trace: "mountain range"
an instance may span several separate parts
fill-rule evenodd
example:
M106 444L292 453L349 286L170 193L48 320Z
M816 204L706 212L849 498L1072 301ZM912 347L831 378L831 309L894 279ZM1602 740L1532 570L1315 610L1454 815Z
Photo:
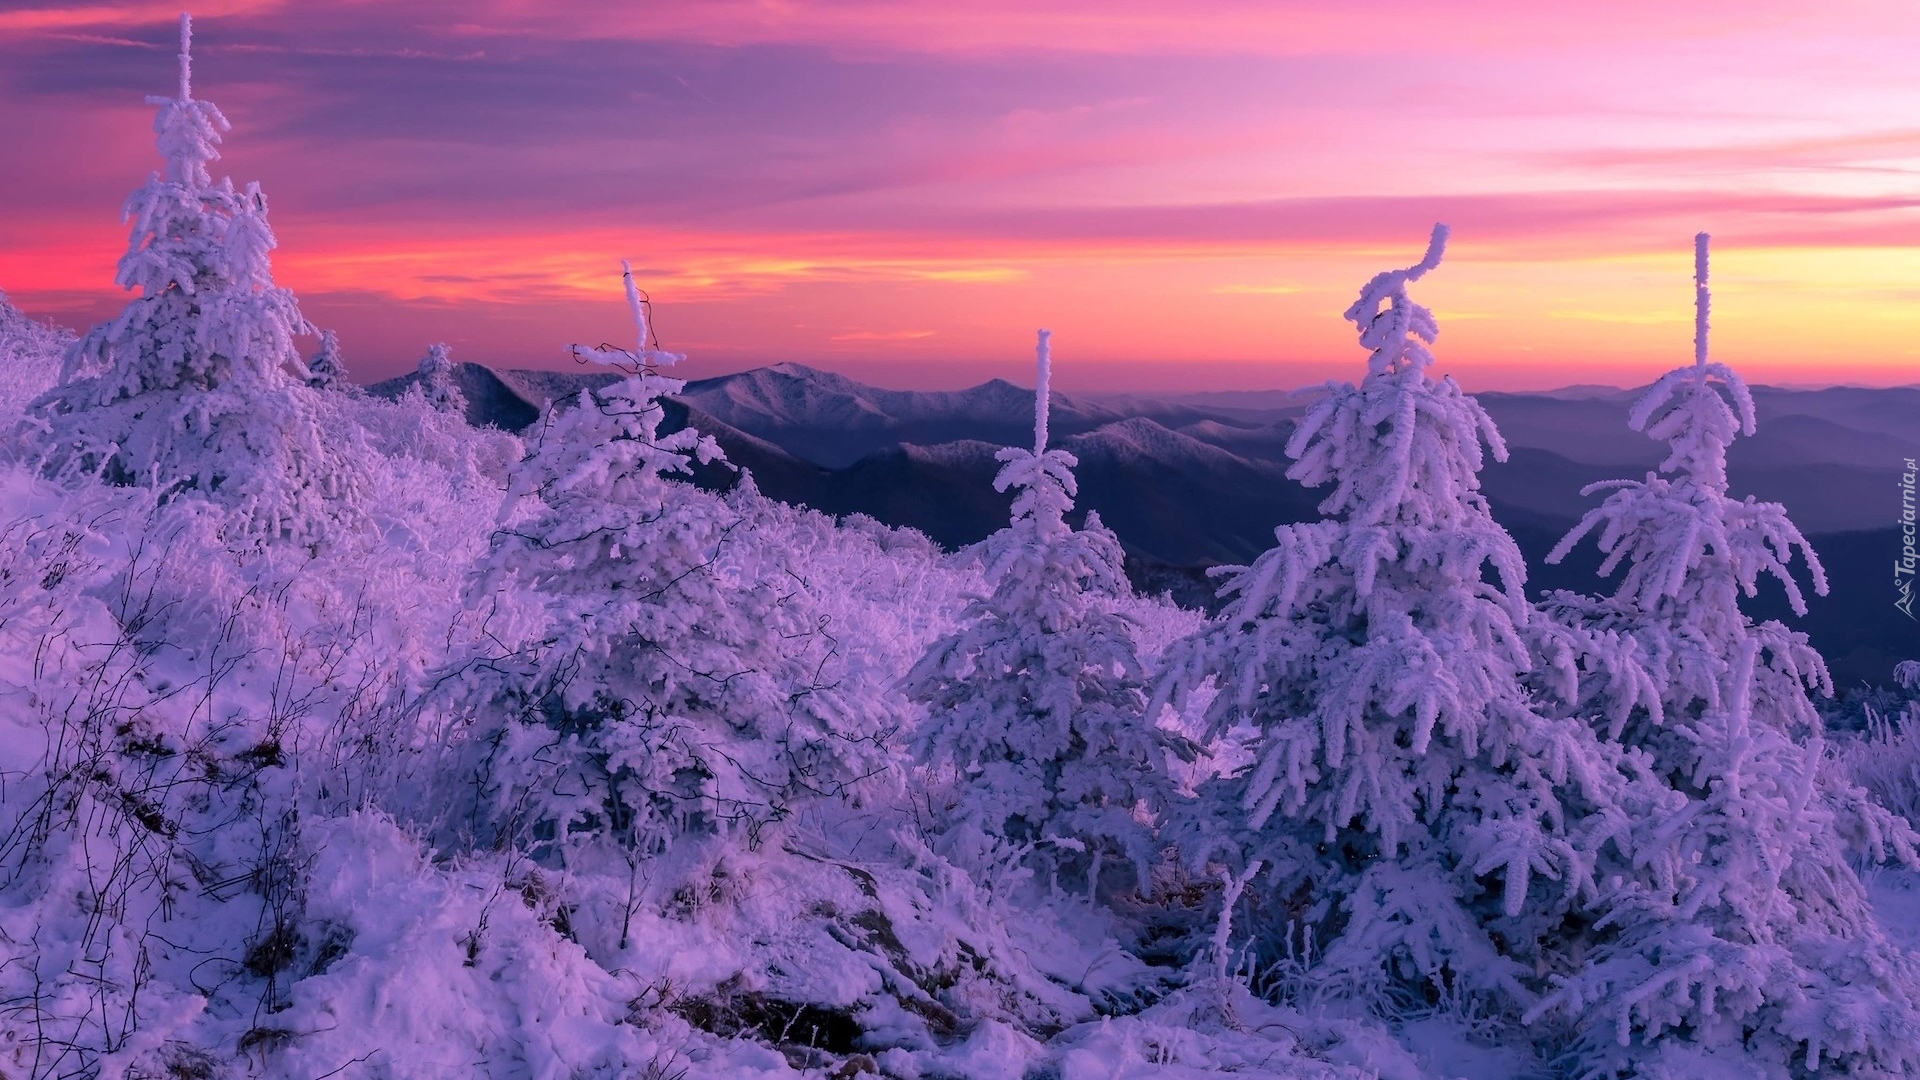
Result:
M882 389L799 364L786 363L689 383L668 405L668 428L691 424L712 435L767 495L839 515L855 513L918 529L949 547L975 542L1006 523L1010 500L992 489L998 447L1032 442L1033 391L999 379L954 392ZM1053 395L1049 416L1053 444L1077 455L1081 509L1095 509L1124 542L1136 583L1197 607L1213 602L1205 567L1245 563L1271 545L1274 526L1316 518L1320 495L1286 478L1285 444L1313 396L1249 390L1154 397ZM1778 586L1763 581L1753 610L1807 631L1826 655L1838 684L1885 683L1894 661L1920 656L1920 626L1893 608L1891 562L1899 551L1899 476L1904 458L1920 454L1920 388L1802 390L1754 387L1758 433L1735 441L1728 454L1733 493L1783 503L1823 559L1832 585L1828 597L1811 597L1808 617L1794 619ZM1580 494L1592 482L1640 478L1660 464L1665 448L1627 426L1637 390L1579 387L1544 393L1478 393L1507 443L1508 461L1488 463L1481 484L1495 515L1519 541L1533 576L1530 587L1604 591L1591 541L1557 567L1544 563L1547 552L1602 496ZM521 432L537 421L542 407L618 377L604 372L503 371L462 363L455 371L473 422ZM397 396L417 375L371 386L375 394ZM728 475L708 469L701 482L728 483Z

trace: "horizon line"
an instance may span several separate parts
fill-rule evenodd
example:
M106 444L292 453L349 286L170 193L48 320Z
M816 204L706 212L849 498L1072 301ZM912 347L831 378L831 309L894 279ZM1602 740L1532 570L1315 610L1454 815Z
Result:
M681 376L668 369L662 374L689 384L725 379L786 366L842 378L866 388L898 392L953 392L969 390L999 382L1027 390L1036 389L1029 383L998 374L950 386L891 386L830 367L804 361L782 360L708 374ZM1164 390L1158 391L1171 398L1250 394L1306 394L1330 384L1355 383L1359 380L1334 378L1311 381L1294 385ZM1866 390L1920 390L1920 381L1879 385L1850 381L1803 381L1781 382L1743 380L1750 389L1810 392L1839 389ZM1470 394L1495 394L1545 396L1573 391L1594 391L1625 394L1648 389L1654 380L1631 385L1602 382L1581 382L1526 389L1485 388L1465 390ZM479 361L455 360L456 364L480 367L492 372L527 372L564 375L618 375L615 371L584 364L576 367L502 366ZM1154 391L1139 389L1084 390L1058 387L1059 377L1052 379L1056 393L1085 398L1110 397L1138 397ZM363 381L350 370L347 381L364 388L411 378L417 374L411 370ZM1107 365L1121 366L1152 363L1148 361L1102 361ZM1255 361L1238 362L1226 361L1212 363L1254 365ZM1011 362L989 361L995 366L1008 366ZM1020 364L1030 367L1032 361L1020 360Z

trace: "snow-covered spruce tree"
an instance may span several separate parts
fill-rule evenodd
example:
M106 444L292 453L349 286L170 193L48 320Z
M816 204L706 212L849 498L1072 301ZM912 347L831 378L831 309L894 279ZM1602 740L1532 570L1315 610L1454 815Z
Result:
M938 824L945 832L973 829L989 838L1034 846L1033 860L1071 884L1098 888L1100 867L1117 862L1144 883L1157 845L1137 810L1159 811L1168 796L1160 744L1145 711L1144 673L1127 620L1110 605L1129 592L1119 542L1092 511L1081 530L1064 521L1076 495L1075 458L1065 450L1048 450L1049 333L1039 332L1034 449L1003 448L995 488L1016 490L1011 523L983 544L991 595L969 604L962 629L936 642L905 680L909 696L927 705L930 714L915 736L917 756L928 765L957 770L955 801Z
M1168 649L1156 701L1180 703L1214 679L1220 689L1205 713L1215 735L1246 722L1260 731L1250 768L1202 786L1196 801L1175 810L1167 830L1190 865L1222 864L1238 877L1257 860L1263 868L1253 887L1270 931L1292 922L1327 944L1320 977L1395 1001L1440 991L1487 995L1506 1008L1532 1000L1528 979L1554 926L1576 902L1601 835L1590 810L1622 799L1619 765L1582 723L1541 718L1522 679L1531 665L1520 631L1529 616L1521 555L1477 491L1484 448L1504 459L1504 446L1487 413L1450 378L1428 378L1436 321L1406 290L1442 257L1447 231L1438 225L1420 263L1374 277L1348 312L1371 356L1361 384L1332 384L1289 439L1290 478L1333 489L1319 507L1328 519L1276 529L1277 544L1248 567L1225 570L1225 608L1209 627Z
M1646 479L1592 485L1611 493L1548 556L1555 562L1587 535L1597 536L1604 575L1625 567L1613 596L1598 600L1560 592L1546 598L1542 612L1555 623L1631 644L1651 677L1651 690L1602 678L1582 697L1600 733L1631 748L1663 789L1659 812L1636 820L1615 844L1632 859L1603 863L1591 954L1534 1012L1568 1016L1580 1032L1574 1052L1589 1076L1642 1070L1682 1047L1735 1048L1773 1073L1911 1076L1920 1066L1920 971L1882 936L1852 861L1914 860L1916 839L1904 821L1869 800L1825 755L1809 690L1831 691L1825 664L1804 636L1775 621L1755 622L1739 608L1765 574L1775 579L1800 615L1807 609L1790 563L1804 557L1816 592L1827 590L1821 563L1780 505L1729 497L1725 450L1735 435L1754 432L1754 407L1746 386L1732 368L1708 359L1707 235L1696 237L1696 353L1694 363L1664 375L1630 412L1630 426L1668 444L1669 455Z
M466 664L451 683L469 723L461 737L473 786L469 812L456 825L481 842L524 844L545 862L567 863L582 850L641 858L686 835L743 835L751 843L808 798L833 795L882 767L884 733L896 724L881 688L846 670L805 581L753 532L737 501L670 479L699 462L725 461L718 445L692 428L661 435L662 398L684 385L653 370L680 357L649 348L644 312L629 269L625 281L639 331L638 351L575 348L575 355L627 368L630 377L547 413L512 481L502 524L469 589L473 604L512 607L517 596L536 621L511 652Z
M315 389L331 389L345 382L346 370L335 331L323 329L320 333L320 348L307 362L308 386Z
M154 127L165 168L129 197L124 214L132 223L129 249L119 262L116 283L140 293L117 317L92 328L67 351L59 385L34 400L28 413L40 429L46 470L58 476L97 475L112 483L148 485L169 498L189 491L240 511L248 532L265 538L315 539L333 506L353 486L349 456L330 451L301 380L309 376L293 340L312 331L289 291L273 284L268 257L276 242L267 222L267 201L256 183L237 190L229 178L213 183L208 172L227 122L215 105L190 96L190 20L182 15L178 97L148 99L159 107Z
M431 344L418 364L416 388L430 406L440 411L464 415L467 405L466 399L456 380L456 368L450 357L450 347L443 343Z

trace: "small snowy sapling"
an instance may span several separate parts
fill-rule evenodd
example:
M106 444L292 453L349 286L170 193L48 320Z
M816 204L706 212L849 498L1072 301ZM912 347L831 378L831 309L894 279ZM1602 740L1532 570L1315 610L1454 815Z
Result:
M635 352L578 350L635 372L621 381L547 413L511 483L500 528L469 589L476 605L517 594L537 613L538 625L508 655L476 659L454 683L472 721L465 737L479 785L467 828L524 842L548 862L602 857L608 848L643 859L684 836L741 836L756 843L806 799L835 794L881 767L881 734L892 725L885 698L859 679L839 680L805 581L763 546L736 501L673 480L699 463L725 462L716 442L691 427L663 434L663 398L684 385L634 363ZM659 363L628 273L641 354Z
M322 330L320 334L320 349L307 361L308 385L315 389L329 389L345 381L346 367L342 358L337 336L333 330Z
M467 400L457 381L457 367L451 359L449 346L442 342L430 345L418 364L416 371L418 391L429 405L438 410L464 416L467 409Z
M1155 839L1140 814L1157 812L1167 799L1163 751L1145 712L1144 672L1128 622L1109 602L1129 593L1119 541L1090 511L1084 528L1075 530L1064 520L1076 493L1073 455L1047 446L1050 362L1048 331L1039 332L1034 449L1003 448L995 488L1016 490L1011 523L983 543L991 595L969 605L963 629L938 641L908 676L908 693L928 706L929 716L915 737L919 757L931 766L958 770L954 801L940 827L949 834L972 829L988 838L1035 846L1035 860L1070 883L1096 888L1101 864L1115 858L1142 884L1155 855Z

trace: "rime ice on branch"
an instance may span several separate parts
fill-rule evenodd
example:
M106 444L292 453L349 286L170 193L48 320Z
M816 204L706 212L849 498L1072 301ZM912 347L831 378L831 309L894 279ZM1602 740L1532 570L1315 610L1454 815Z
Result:
M1146 718L1143 668L1128 624L1107 602L1128 592L1119 540L1090 511L1084 529L1074 530L1064 521L1076 495L1075 458L1065 450L1047 450L1051 334L1043 329L1038 335L1034 449L1004 447L995 490L1015 489L1011 523L982 544L993 594L968 606L964 629L937 642L906 679L908 694L929 706L929 716L915 736L921 760L958 770L957 790L939 825L953 845L984 838L1035 846L1030 860L1076 887L1098 888L1102 863L1115 859L1142 883L1156 852L1152 834L1136 817L1136 807L1159 808L1167 799L1161 745Z

